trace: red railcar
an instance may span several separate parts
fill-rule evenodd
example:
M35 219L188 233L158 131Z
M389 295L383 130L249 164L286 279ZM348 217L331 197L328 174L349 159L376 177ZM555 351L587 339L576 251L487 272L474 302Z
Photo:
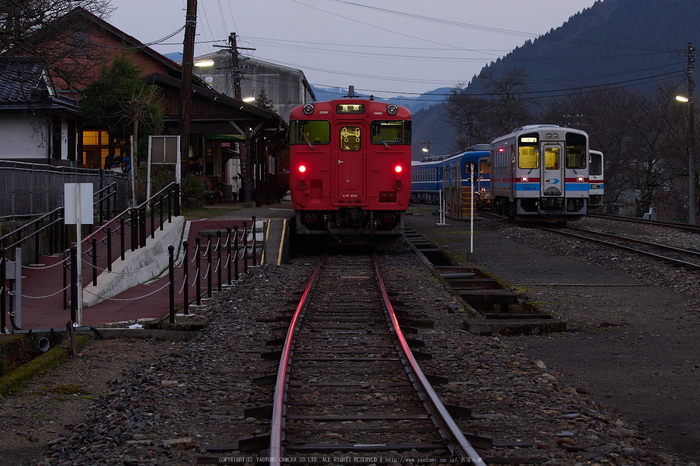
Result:
M296 214L296 232L300 235L325 235L343 243L357 243L384 237L401 235L404 231L404 216L409 203L411 180L411 116L408 109L390 103L348 97L341 99L297 106L290 114L290 184L291 198Z

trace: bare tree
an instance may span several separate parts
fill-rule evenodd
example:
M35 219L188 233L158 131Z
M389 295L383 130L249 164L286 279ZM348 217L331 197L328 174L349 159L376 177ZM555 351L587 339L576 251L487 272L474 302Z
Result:
M633 207L637 216L641 216L655 205L663 218L681 220L687 219L687 184L688 168L687 145L687 124L683 115L684 108L677 105L674 98L675 84L660 85L649 95L626 89L602 88L585 92L573 92L565 97L548 102L541 116L544 121L585 130L590 135L589 146L605 153L605 197L607 203L617 203Z
M86 76L86 67L94 60L97 49L90 42L90 35L85 25L75 24L69 20L69 13L79 7L98 17L107 19L113 10L109 0L4 0L0 2L0 56L8 57L29 56L40 58L51 67L52 76L60 78L70 90L84 85L82 78Z
M491 126L496 130L497 135L509 133L516 128L531 123L532 116L524 96L527 91L527 71L523 68L507 69L503 76L494 76L492 68L488 67L477 77L483 84L485 97L490 104L488 108L491 120Z
M443 118L455 131L454 145L458 151L477 143L488 143L496 137L507 133L519 126L531 123L531 113L523 96L527 90L526 82L527 74L524 69L509 69L502 77L495 77L488 67L467 87L461 82L453 88L444 105L445 111Z
M630 177L628 160L631 142L630 121L636 117L631 113L633 109L639 108L641 96L625 89L602 88L587 92L575 91L561 98L548 101L539 117L540 122L582 129L589 134L589 148L602 151L605 156L605 193L606 202L613 203L617 202L623 194L635 189L634 180Z
M131 175L132 195L133 205L137 205L136 192L136 181L135 177L136 167L136 160L139 125L141 123L153 128L161 126L164 118L163 101L160 94L160 88L154 85L137 85L132 88L130 95L123 95L118 98L118 103L121 110L120 120L127 124L131 124L133 129L131 141L132 166Z
M442 116L445 122L453 128L455 136L453 144L455 151L461 151L475 144L490 141L493 137L492 131L486 126L486 122L481 119L485 112L487 104L484 99L478 98L468 93L466 86L462 83L458 83L451 91L444 104L444 112Z

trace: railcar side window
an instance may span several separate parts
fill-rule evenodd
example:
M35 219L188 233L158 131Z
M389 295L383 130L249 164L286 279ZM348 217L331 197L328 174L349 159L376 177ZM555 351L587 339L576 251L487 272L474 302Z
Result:
M290 122L290 144L328 144L330 141L330 124L328 121L320 120L294 120Z
M341 150L346 151L359 151L361 147L361 128L357 126L344 126L340 128L340 146Z
M538 151L536 146L519 146L519 162L518 166L522 169L535 169L539 167L539 156Z
M371 140L372 144L411 144L411 121L373 121L371 125Z
M587 164L587 141L584 135L567 133L566 138L566 168L581 169L586 168Z

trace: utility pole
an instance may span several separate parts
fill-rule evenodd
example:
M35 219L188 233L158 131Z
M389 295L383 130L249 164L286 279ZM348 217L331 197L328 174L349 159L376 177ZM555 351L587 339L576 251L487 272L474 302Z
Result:
M228 46L222 46L216 45L213 47L229 48L231 52L231 74L233 81L233 97L238 100L242 100L241 83L244 74L241 70L240 65L240 61L239 50L249 50L253 51L257 49L253 48L245 47L237 47L237 37L236 33L230 33ZM244 57L243 61L248 59Z
M688 61L687 70L688 98L688 113L689 127L688 146L689 168L689 224L696 225L696 195L695 164L695 138L694 115L693 104L694 82L693 71L695 58L692 43L688 43L687 48Z
M188 160L189 156L190 130L190 117L191 95L192 74L194 58L194 49L196 25L197 0L187 0L187 4L182 67L182 78L180 100L180 113L179 130L181 137L180 142L180 154L183 179L185 179L189 168Z
M229 44L231 48L232 54L232 71L234 86L234 95L235 99L240 100L242 99L241 88L241 77L242 73L240 72L239 63L239 57L237 44L236 37L236 33L231 33L229 37Z

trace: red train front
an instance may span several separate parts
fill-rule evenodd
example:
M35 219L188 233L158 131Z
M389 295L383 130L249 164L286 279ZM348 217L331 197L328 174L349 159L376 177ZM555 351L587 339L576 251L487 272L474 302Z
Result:
M294 108L290 115L290 184L291 198L296 214L296 232L300 235L329 235L343 243L360 243L381 237L402 235L404 231L404 215L409 203L411 178L411 116L408 109L393 104L347 97L342 99L308 104Z

